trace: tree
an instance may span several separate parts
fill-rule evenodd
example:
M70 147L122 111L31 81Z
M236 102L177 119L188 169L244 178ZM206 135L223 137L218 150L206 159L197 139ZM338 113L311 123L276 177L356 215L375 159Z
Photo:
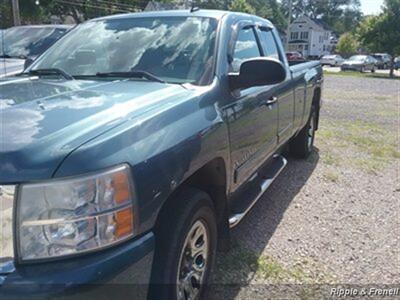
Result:
M344 33L339 39L336 49L336 51L344 56L347 56L352 54L356 52L358 47L358 44L356 38L353 34L349 33Z
M261 17L269 20L277 27L282 30L287 27L287 20L283 12L282 7L277 0L248 0L248 3L255 9L255 14Z
M251 14L255 14L255 9L245 0L234 0L229 7L229 10L234 11L247 13Z
M195 0L194 3L195 6L206 9L221 9L225 10L228 9L230 0Z
M11 1L7 0L0 0L0 28L7 28L13 25L13 21Z
M331 27L333 31L340 35L341 34L353 30L357 25L362 17L360 0L292 0L293 4L293 14L292 18L294 19L302 15L305 15L311 18L320 19ZM289 0L282 0L282 6L287 16Z
M267 19L274 23L275 26L282 30L286 27L286 18L283 11L280 1L276 0L247 0L243 1L227 0L195 0L194 5L201 8L229 10L243 12L248 12Z
M358 39L359 39L362 45L372 52L382 52L390 54L392 57L390 76L394 77L394 59L396 55L400 55L400 31L399 27L400 21L400 0L385 0L383 11L379 16L369 16L362 21L357 30Z
M125 13L143 10L148 1L136 0L57 0L19 0L22 20L24 24L48 23L51 15L58 16L62 21L68 16L72 17L77 24L85 20L105 15L109 15L117 13ZM172 2L169 0L160 0L163 2Z

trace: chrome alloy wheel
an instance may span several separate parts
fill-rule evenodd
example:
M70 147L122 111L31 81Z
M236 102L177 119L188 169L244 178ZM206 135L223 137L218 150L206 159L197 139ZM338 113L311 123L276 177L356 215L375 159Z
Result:
M307 138L308 148L310 150L312 150L313 141L314 137L315 129L315 125L314 114L312 114L311 117L309 127L307 134Z
M204 281L204 276L208 265L209 241L209 234L206 226L202 220L197 220L191 227L186 237L180 256L177 278L177 300L195 300L199 296L201 287Z

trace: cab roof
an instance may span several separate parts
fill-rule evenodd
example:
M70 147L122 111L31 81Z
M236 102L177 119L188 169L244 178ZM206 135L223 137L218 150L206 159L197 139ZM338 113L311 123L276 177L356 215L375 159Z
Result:
M206 17L221 19L224 15L232 13L231 12L219 10L213 10L197 9L193 11L189 10L172 10L154 11L142 12L130 13L120 14L102 17L93 20L106 20L115 19L128 18L133 17L131 18L153 17L191 17L189 16Z
M227 11L220 10L198 9L192 11L189 9L184 10L170 10L158 11L140 12L134 13L120 14L92 19L96 21L101 20L111 20L129 18L159 17L205 17L212 18L220 20L225 16L241 16L249 18L249 17L254 18L255 21L262 19L272 25L270 21L260 18L260 17L244 13Z

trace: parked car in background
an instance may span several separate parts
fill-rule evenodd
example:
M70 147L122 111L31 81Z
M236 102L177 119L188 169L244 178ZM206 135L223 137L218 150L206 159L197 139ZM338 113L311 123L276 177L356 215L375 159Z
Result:
M8 76L20 73L24 70L25 64L34 60L69 30L73 26L67 25L35 25L33 26L19 26L6 29L0 32L0 77Z
M386 69L390 68L391 64L392 56L388 54L384 53L377 53L370 55L373 57L377 60L376 65L377 68L380 69Z
M287 60L290 66L294 66L294 65L303 63L307 61L301 53L297 52L290 52L286 53Z
M301 53L299 52L286 52L286 56L288 61L305 61L305 59Z
M181 10L110 16L86 22L78 26L48 50L20 75L0 79L0 99L7 99L1 115L3 121L0 137L0 216L4 216L1 228L5 238L0 245L0 299L23 299L27 296L36 299L96 299L104 291L111 296L103 299L146 299L147 288L151 282L149 299L201 299L218 249L229 248L229 230L241 221L286 166L287 161L282 154L287 152L298 158L306 158L312 153L315 133L318 128L324 72L318 60L289 66L277 31L270 21L249 14L210 10ZM100 283L114 283L99 292ZM137 289L127 295L126 288Z
M342 63L341 68L342 71L346 71L350 70L362 72L368 71L375 72L376 66L376 58L375 60L372 56L366 55L355 55L346 60Z
M400 68L400 57L396 57L394 63L394 68L395 70L399 70Z
M334 55L326 55L322 56L321 60L320 61L323 66L326 65L328 65L332 67L339 66L345 61L342 56L341 56L337 54L332 54Z

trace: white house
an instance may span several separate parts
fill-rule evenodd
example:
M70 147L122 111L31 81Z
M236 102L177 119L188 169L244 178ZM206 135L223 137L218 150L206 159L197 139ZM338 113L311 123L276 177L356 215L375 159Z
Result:
M300 16L295 20L291 23L289 31L287 35L289 42L287 51L297 51L301 53L306 57L319 57L323 55L328 54L331 52L332 45L330 40L332 32L325 23L320 20L316 19L312 19L306 16Z

